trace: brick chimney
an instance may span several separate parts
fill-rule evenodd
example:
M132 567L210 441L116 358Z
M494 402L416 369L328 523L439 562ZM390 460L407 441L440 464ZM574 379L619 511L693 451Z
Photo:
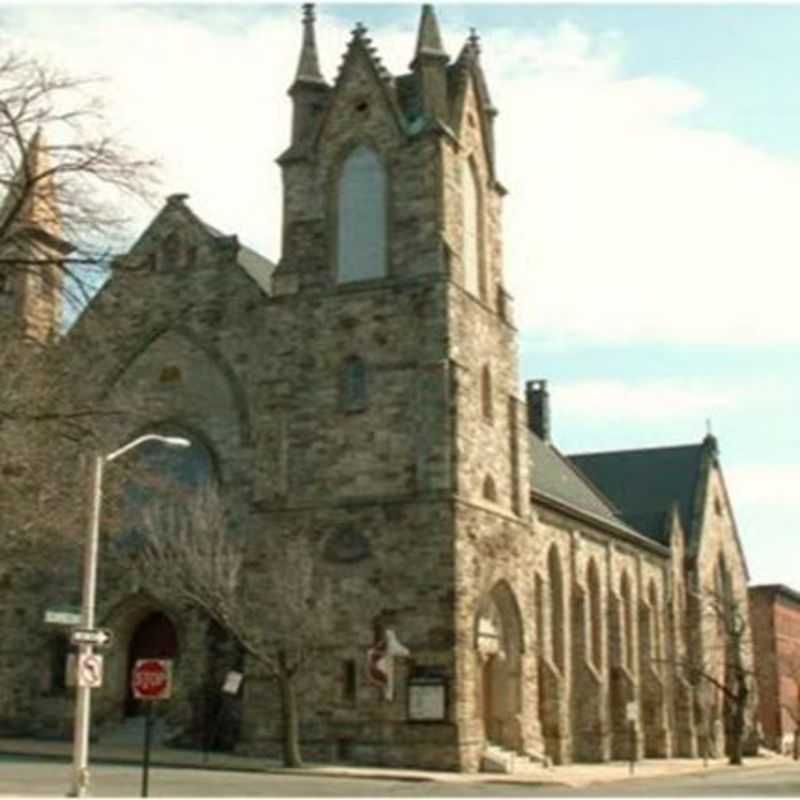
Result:
M547 388L547 381L542 379L527 381L525 385L526 393L528 428L546 442L550 443L550 418L549 395Z

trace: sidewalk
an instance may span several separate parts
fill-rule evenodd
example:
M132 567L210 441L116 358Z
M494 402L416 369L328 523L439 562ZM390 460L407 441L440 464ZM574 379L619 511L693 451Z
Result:
M634 778L650 778L702 772L724 768L727 764L725 759L710 759L706 768L700 759L645 760L636 763L632 777L628 762L611 762L599 764L574 764L549 768L533 767L521 773L509 774L487 773L467 774L453 772L316 763L307 763L302 769L286 769L279 761L224 753L210 753L206 761L202 752L194 750L182 750L158 746L151 751L151 766L260 772L317 776L457 783L511 783L579 787ZM0 755L38 756L68 761L72 753L72 742L39 740L20 738L0 738ZM142 763L142 749L129 744L105 744L101 742L90 745L90 758L93 763ZM796 762L785 756L771 755L746 759L745 768L763 768Z

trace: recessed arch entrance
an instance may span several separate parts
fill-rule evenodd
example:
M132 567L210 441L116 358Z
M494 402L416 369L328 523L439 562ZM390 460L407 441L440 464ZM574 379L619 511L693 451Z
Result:
M489 741L517 751L522 747L522 733L520 729L520 714L522 706L521 663L523 648L521 619L516 599L509 585L503 581L499 581L480 604L475 623L475 642L479 673L477 705L483 725L485 738Z

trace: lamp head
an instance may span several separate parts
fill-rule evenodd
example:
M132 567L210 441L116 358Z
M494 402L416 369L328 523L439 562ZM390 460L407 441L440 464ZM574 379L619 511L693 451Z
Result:
M177 447L190 447L191 445L190 440L184 437L169 436L163 438L164 443L170 446Z

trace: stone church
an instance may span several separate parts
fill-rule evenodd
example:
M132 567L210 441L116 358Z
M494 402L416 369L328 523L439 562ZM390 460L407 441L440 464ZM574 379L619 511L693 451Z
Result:
M698 756L706 745L723 750L727 709L721 694L677 664L702 663L721 676L721 627L704 620L704 597L720 591L747 609L747 570L714 438L684 445L565 456L551 440L547 382L518 375L518 335L503 266L502 208L506 193L496 169L494 108L474 33L452 60L444 46L432 6L424 5L408 74L393 76L384 67L364 26L355 25L338 74L329 83L319 68L313 7L304 6L300 58L289 96L292 109L290 144L277 160L283 179L282 254L275 265L197 217L184 194L173 194L120 263L118 268L61 343L74 342L81 379L74 389L106 404L136 396L143 412L134 424L109 422L108 439L122 443L146 429L182 433L193 445L172 457L187 483L214 482L237 531L251 542L250 581L271 580L258 545L271 536L305 537L313 554L316 576L330 586L330 635L303 684L301 737L307 757L377 764L472 770L512 756L562 763L639 757ZM156 602L127 568L125 551L104 545L100 568L98 623L114 631L103 688L94 693L94 718L101 737L136 712L128 686L128 668L139 655L174 657L178 687L167 714L191 727L210 725L206 696L227 667L213 632L200 617ZM34 604L5 615L3 626L29 624L28 656L53 652L51 673L32 672L18 656L0 647L0 729L44 735L69 733L73 706L60 667L67 649L64 631L42 624L43 608ZM277 753L279 716L275 687L246 663L231 744L243 753ZM370 683L366 667L376 619L385 620L410 654L394 659L394 692L389 696ZM114 317L114 336L93 354L87 320L102 313ZM23 295L11 308L24 319L28 309ZM15 597L6 581L6 606Z

